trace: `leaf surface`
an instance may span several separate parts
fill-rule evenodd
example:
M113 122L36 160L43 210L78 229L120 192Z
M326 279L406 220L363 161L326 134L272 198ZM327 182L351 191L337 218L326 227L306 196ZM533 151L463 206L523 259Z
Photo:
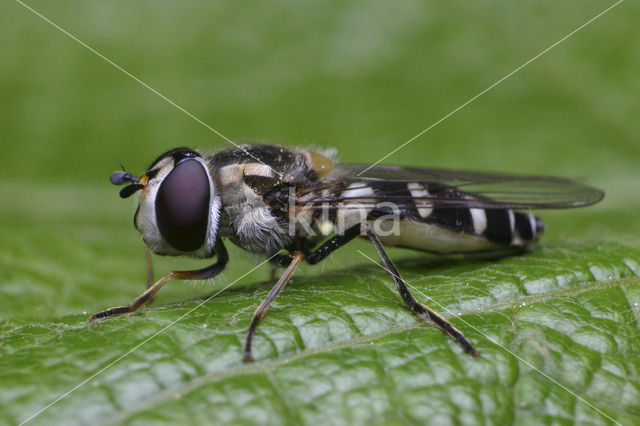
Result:
M211 283L170 283L146 311L89 326L86 319L95 312L130 301L144 289L144 246L130 224L136 204L120 200L107 178L121 159L131 173L139 173L162 151L181 145L212 151L230 147L226 142L14 1L0 5L0 39L4 40L0 63L0 423L15 424L43 411L28 424L143 424L170 423L245 424L582 424L639 423L640 212L640 155L639 2L623 2L470 103L470 99L613 4L599 0L518 2L391 2L364 0L251 4L229 1L100 2L27 0L27 4L231 140L337 148L341 162L372 164L433 123L437 125L386 159L383 164L581 177L607 193L602 203L587 209L540 213L548 226L540 246L524 256L481 260L443 259L396 249L389 252L418 298L446 316L481 350L473 360L431 324L416 318L404 307L384 271L356 251L377 258L365 242L353 242L320 265L302 268L267 313L255 339L256 364L242 365L240 350L249 318L271 287L265 267L254 271L200 307L196 306L262 262L231 247L228 271ZM205 266L201 260L155 258L156 274Z
M17 423L101 370L99 374L33 420L34 424L57 422L143 424L158 421L232 423L316 423L328 417L334 422L355 424L439 421L473 423L481 416L489 423L519 422L546 423L580 421L597 424L611 424L609 416L623 423L640 420L640 332L638 325L640 294L640 247L634 245L573 243L570 247L548 246L527 255L502 259L471 261L411 258L397 263L418 298L449 317L477 346L481 355L472 359L431 324L415 317L403 305L384 271L364 258L359 266L315 277L301 276L288 286L265 316L255 340L256 364L241 363L241 346L251 313L269 291L269 283L231 289L198 306L206 298L155 307L98 324L88 324L85 315L68 315L55 320L21 324L8 321L3 324L0 398L6 422Z

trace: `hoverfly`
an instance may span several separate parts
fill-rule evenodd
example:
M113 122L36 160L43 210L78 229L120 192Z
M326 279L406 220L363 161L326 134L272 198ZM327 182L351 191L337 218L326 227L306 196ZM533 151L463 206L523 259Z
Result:
M128 184L119 192L122 199L139 192L139 203L133 222L151 252L162 255L218 258L214 264L199 270L173 271L154 283L147 267L148 289L128 305L109 309L94 315L91 320L132 312L150 301L165 283L174 279L200 280L215 277L229 261L223 238L251 252L271 257L271 263L287 268L267 297L254 313L245 341L244 361L252 361L252 337L261 318L302 261L315 264L356 237L366 238L373 244L406 306L418 315L431 320L472 356L478 353L463 334L437 313L414 298L383 247L396 246L436 253L519 252L526 250L540 238L544 228L542 220L530 213L517 210L565 208L584 206L599 202L605 194L600 190L563 178L513 175L387 166L370 167L333 162L331 156L308 150L268 145L244 145L207 155L187 148L175 148L159 156L140 177L119 170L111 175L111 183L118 185Z

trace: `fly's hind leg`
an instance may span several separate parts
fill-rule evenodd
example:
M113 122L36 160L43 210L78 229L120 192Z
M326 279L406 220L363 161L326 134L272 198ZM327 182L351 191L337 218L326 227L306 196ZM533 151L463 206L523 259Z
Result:
M208 267L199 270L183 271L172 271L162 278L148 287L146 291L132 301L129 305L111 308L93 315L89 320L92 321L116 315L133 312L152 300L156 293L170 280L199 280L212 278L223 271L228 261L228 254L221 240L217 240L215 247L215 251L218 259L216 263Z
M368 223L364 222L362 226L371 242L372 242L384 264L385 268L390 275L407 307L417 314L423 317L427 317L461 346L470 356L476 356L478 353L466 337L449 322L444 318L427 306L417 301L409 291L404 281L400 276L395 266L386 253L380 241L371 228Z

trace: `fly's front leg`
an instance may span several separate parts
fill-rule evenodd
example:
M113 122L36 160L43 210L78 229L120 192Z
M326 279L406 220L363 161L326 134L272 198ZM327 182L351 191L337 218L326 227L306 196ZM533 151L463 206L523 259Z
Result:
M362 226L371 242L373 243L378 253L384 264L385 268L390 275L407 307L418 315L431 319L437 326L454 340L461 345L465 352L472 356L476 356L478 352L471 344L466 337L449 322L432 309L416 300L409 291L405 283L399 274L395 266L390 259L384 249L379 239L375 234L368 223L364 222Z
M145 264L146 286L147 290L151 288L154 284L153 265L151 255L151 251L149 247L146 247L145 254ZM155 298L155 296L153 296L148 300L147 305L151 304Z
M251 351L252 339L258 324L260 320L264 315L270 305L284 287L297 268L304 257L304 253L297 251L289 255L290 263L288 267L262 303L255 312L252 318L246 337L243 361L248 362L253 361L253 357Z
M151 255L151 251L149 247L147 247L145 253L145 262L146 282L146 286L148 290L154 283L153 265Z
M209 267L198 270L184 271L172 271L149 287L145 292L132 301L129 305L111 308L93 315L89 320L92 321L120 314L134 312L146 303L150 302L157 292L170 280L199 280L212 278L223 271L228 261L228 254L221 240L217 240L215 250L218 261Z

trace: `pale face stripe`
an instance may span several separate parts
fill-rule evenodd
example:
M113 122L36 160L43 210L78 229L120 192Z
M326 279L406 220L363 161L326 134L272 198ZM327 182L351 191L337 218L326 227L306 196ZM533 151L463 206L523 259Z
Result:
M428 191L425 187L420 184L415 182L407 183L407 186L413 198L419 214L422 218L426 218L433 212L433 208L428 206L428 202L424 199L430 195Z
M472 218L474 230L477 235L482 235L485 231L487 227L487 220L486 213L484 209L474 208L470 208L470 213Z

